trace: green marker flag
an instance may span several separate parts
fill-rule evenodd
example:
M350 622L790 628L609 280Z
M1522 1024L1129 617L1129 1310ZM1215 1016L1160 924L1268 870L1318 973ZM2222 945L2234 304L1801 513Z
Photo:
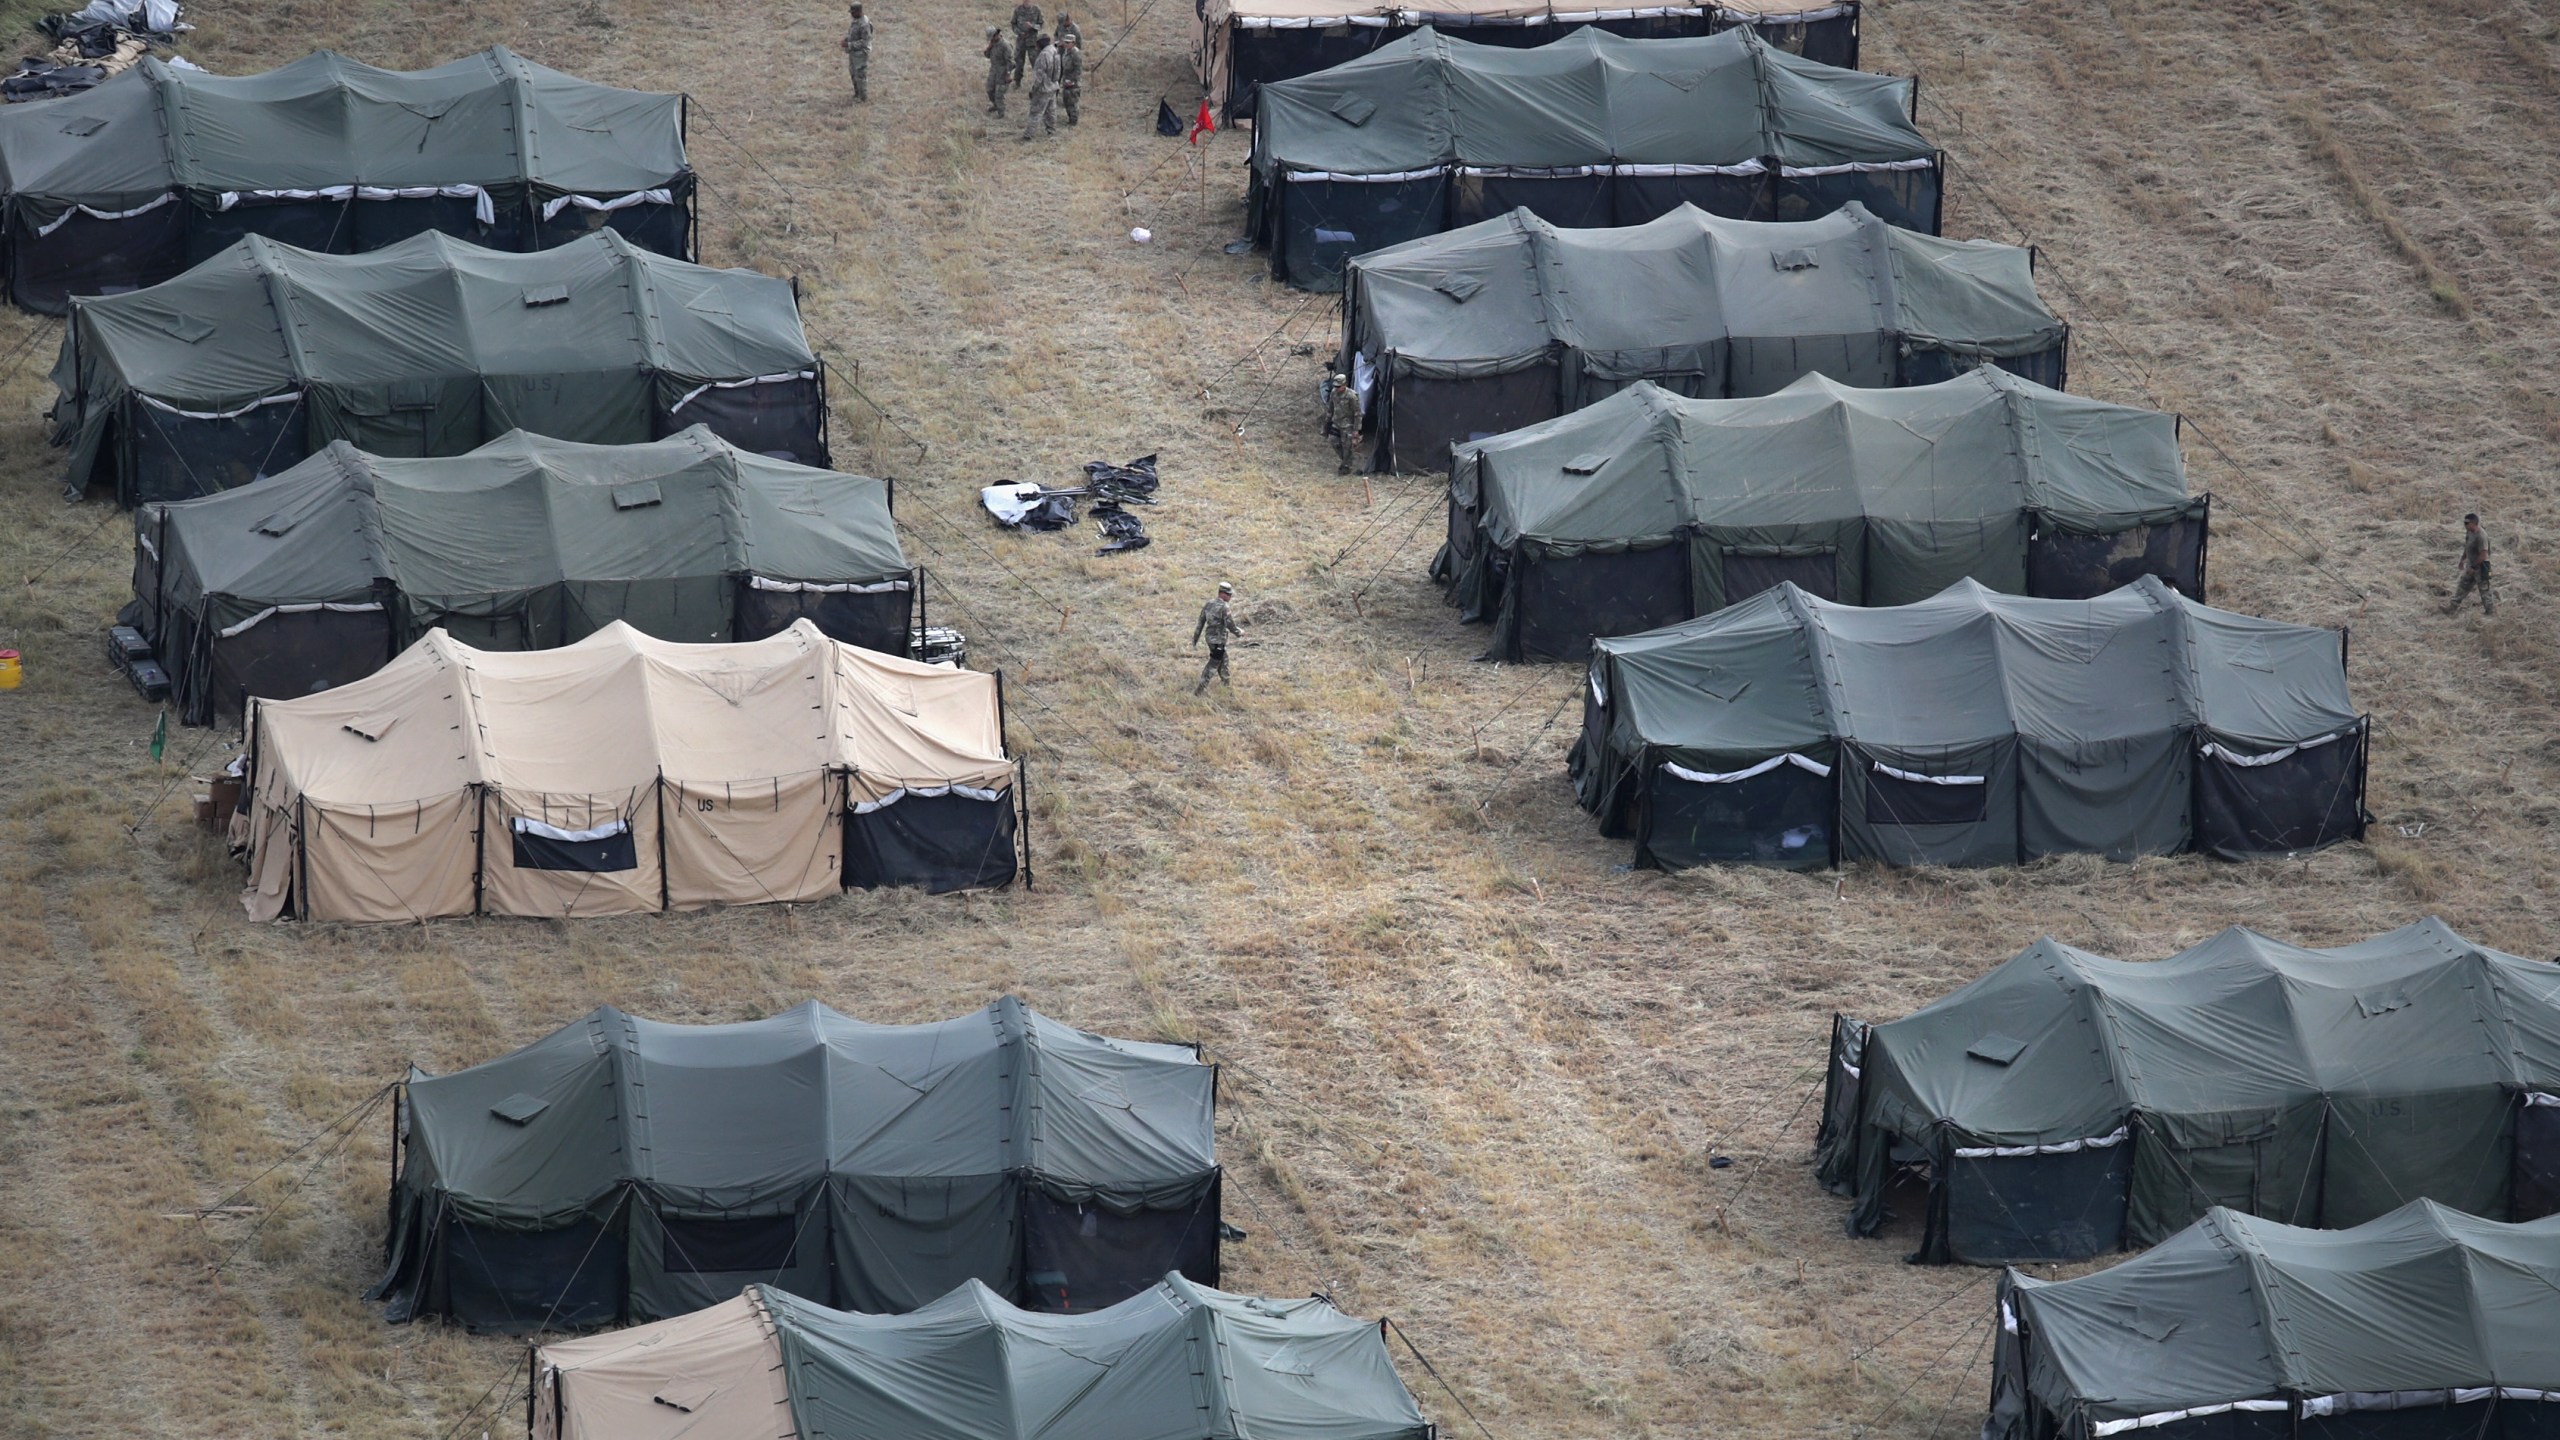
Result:
M168 727L168 711L164 708L161 712L150 742L150 756L156 763L162 759L166 747Z

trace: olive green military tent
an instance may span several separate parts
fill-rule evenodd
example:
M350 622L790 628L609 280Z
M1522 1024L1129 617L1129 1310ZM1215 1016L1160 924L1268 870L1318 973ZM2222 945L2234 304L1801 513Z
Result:
M1604 8L1569 0L1430 0L1418 5L1382 0L1199 0L1200 33L1194 49L1202 85L1230 120L1252 118L1259 86L1313 73L1359 58L1426 25L1481 44L1520 48L1543 45L1587 26L1633 40L1695 36L1748 26L1774 47L1819 63L1850 69L1859 65L1859 0L1730 0Z
M2100 1440L2127 1435L2183 1440L2520 1440L2560 1432L2560 1219L2501 1225L2419 1199L2348 1231L2299 1229L2218 1207L2152 1251L2101 1273L2056 1282L2007 1271L1996 1296L1992 1399L1982 1440Z
M1261 88L1250 163L1247 233L1270 250L1272 274L1304 288L1337 289L1350 257L1527 208L1559 226L1637 225L1690 203L1714 215L1761 221L1813 220L1853 200L1892 224L1935 234L1940 220L1941 156L1912 123L1913 81L1827 66L1779 51L1747 27L1699 38L1629 40L1588 28L1533 50L1479 45L1425 28L1353 62Z
M648 1022L607 1006L515 1053L444 1076L411 1070L403 1095L385 1275L372 1293L395 1321L442 1315L482 1331L580 1328L681 1316L759 1283L827 1304L870 1312L911 1311L974 1279L1015 1303L1047 1311L1094 1311L1152 1291L1170 1270L1206 1285L1218 1282L1219 1182L1213 1127L1217 1074L1190 1047L1106 1038L1046 1018L1009 996L968 1017L921 1025L868 1025L813 1002L758 1022L693 1026Z
M2367 725L2348 697L2342 634L2213 610L2148 577L2094 600L2002 596L1967 578L1930 600L1872 610L1820 600L1788 582L1715 614L1643 634L1595 641L1584 688L1584 726L1568 762L1577 797L1607 835L1632 837L1639 866L1751 863L1806 869L1862 859L1894 864L2004 865L2067 852L2119 858L2191 850L2232 857L2299 853L2362 834Z
M326 253L368 251L432 230L505 251L541 250L607 227L660 255L692 255L694 179L686 158L684 97L625 90L577 79L499 48L416 73L382 70L325 50L263 75L224 77L146 57L125 73L75 97L0 110L0 256L9 298L23 307L60 314L71 296L122 292L166 280L252 234Z
M2072 397L1987 366L1931 387L1862 390L1814 373L1768 398L1690 400L1644 382L1558 419L1456 447L1446 543L1432 569L1466 620L1492 622L1491 659L1581 658L1593 637L1627 635L1713 612L1789 580L1818 598L1872 606L1917 602L1966 577L2003 592L2069 599L2096 597L2149 573L2190 597L2203 597L2209 499L2189 495L2172 415Z
M535 254L497 253L433 232L352 257L311 252L252 236L173 280L137 292L75 300L55 370L54 443L70 447L69 483L111 482L120 504L187 498L241 485L287 468L337 439L391 457L460 455L511 429L602 445L646 442L700 423L741 449L810 465L826 465L824 373L803 332L791 283L751 272L703 267L651 254L609 230Z
M1852 1233L1875 1234L1887 1219L1888 1194L1909 1174L1926 1183L1922 1261L2081 1260L2112 1249L2157 1244L2216 1204L2292 1224L2345 1228L2424 1196L2488 1218L2532 1219L2560 1209L2560 968L2483 948L2432 918L2352 945L2312 950L2235 927L2161 962L2127 964L2043 938L1987 975L1904 1019L1874 1026L1836 1019L1820 1148L1823 1182L1855 1199Z
M201 725L242 715L245 697L289 698L360 680L436 627L483 650L545 649L576 640L618 618L659 639L701 642L763 639L805 614L831 639L888 654L906 654L920 592L897 538L885 482L772 460L733 448L697 425L663 441L623 446L590 445L512 432L459 457L391 460L338 441L279 476L190 501L148 503L135 512L134 598L122 616L154 645L182 721Z
M571 645L529 652L476 649L434 629L375 673L330 690L287 700L251 699L245 726L249 769L232 837L248 852L250 916L384 923L466 915L570 917L816 900L845 887L917 886L937 891L1006 884L1019 870L1018 767L1003 748L1001 678L872 652L831 640L804 616L769 638L718 645L655 640L618 619Z
M1813 372L1850 385L1885 388L1933 384L1988 363L2057 390L2065 387L2069 328L2037 296L2029 251L1988 241L1948 241L1896 229L1855 203L1813 222L1775 224L1722 220L1686 205L1646 224L1614 229L1563 229L1521 210L1454 232L1361 256L1350 267L1339 365L1358 389L1375 462L1383 470L1437 469L1449 464L1451 445L1515 430L1586 407L1640 379L1698 399L1769 395Z
M1428 1440L1432 1432L1390 1361L1381 1324L1352 1319L1319 1298L1277 1301L1225 1293L1174 1273L1109 1308L1069 1316L1025 1312L974 1280L909 1315L883 1316L833 1311L764 1284L703 1311L632 1330L541 1346L533 1359L531 1440L709 1440L713 1437L795 1440Z

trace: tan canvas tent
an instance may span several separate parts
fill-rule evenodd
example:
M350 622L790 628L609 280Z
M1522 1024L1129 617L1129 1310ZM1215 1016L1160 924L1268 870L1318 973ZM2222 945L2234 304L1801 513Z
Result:
M312 696L250 704L248 801L234 825L250 856L251 916L385 922L471 914L578 916L818 898L844 885L913 884L939 890L1008 882L1016 870L1016 768L1003 752L1000 677L894 658L833 641L805 619L766 639L725 645L656 641L620 621L571 646L536 652L479 651L436 629L371 677Z
M539 1440L655 1440L659 1437L776 1437L788 1434L790 1394L779 1334L756 1286L739 1296L702 1310L644 1326L545 1346L538 1353L538 1389L532 1433Z

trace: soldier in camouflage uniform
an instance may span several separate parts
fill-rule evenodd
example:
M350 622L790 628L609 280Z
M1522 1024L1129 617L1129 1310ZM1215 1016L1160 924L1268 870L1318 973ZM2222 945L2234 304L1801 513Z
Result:
M1329 400L1327 429L1331 432L1338 457L1338 474L1352 474L1359 463L1358 447L1361 410L1357 394L1346 375L1337 372L1332 378Z
M1063 43L1072 37L1080 46L1081 40L1081 31L1068 13L1062 10L1057 18L1057 23L1053 33L1058 42Z
M849 76L857 103L867 103L867 76L874 31L873 23L865 16L863 4L851 4L849 8L849 24L847 33L842 43L847 57Z
M1056 51L1060 74L1060 100L1066 124L1073 127L1079 123L1079 102L1084 60L1077 37L1071 33L1062 33L1058 38Z
M1043 22L1043 13L1038 5L1022 0L1014 6L1010 23L1013 35L1013 58L1012 83L1015 88L1021 88L1027 64L1032 57Z
M987 93L990 113L998 117L1005 116L1005 95L1013 65L1014 56L1007 44L1001 27L988 27L984 56L989 62Z
M2484 616L2494 615L2495 602L2489 544L2477 513L2464 515L2465 536L2457 585L2452 599L2445 608L2447 615L2458 611L2464 600L2477 588Z
M1026 127L1021 139L1027 142L1044 135L1054 135L1061 70L1057 48L1043 35L1039 40L1038 51L1029 68Z
M1208 656L1195 689L1195 695L1203 694L1213 675L1232 690L1232 680L1228 665L1227 642L1229 637L1242 635L1242 628L1232 617L1230 608L1235 588L1228 582L1220 582L1217 597L1203 604L1192 641L1196 649L1205 638L1208 648Z

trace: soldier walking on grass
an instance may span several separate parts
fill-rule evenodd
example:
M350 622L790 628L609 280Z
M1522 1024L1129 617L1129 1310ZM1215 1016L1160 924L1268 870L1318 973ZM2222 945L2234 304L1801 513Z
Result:
M868 103L867 77L874 31L873 23L865 16L863 4L849 5L849 26L842 44L847 57L848 69L855 100L859 103Z
M1005 97L1013 65L1013 54L1007 44L1002 27L988 27L984 56L989 62L987 93L990 114L999 117L1005 116Z
M1338 474L1353 474L1359 462L1358 448L1361 413L1357 393L1346 374L1338 373L1332 376L1329 399L1327 429L1331 432L1338 457Z
M1062 44L1072 38L1080 45L1081 41L1081 31L1068 13L1063 10L1058 15L1054 33L1056 39Z
M2484 616L2494 615L2495 604L2489 544L2477 513L2469 513L2464 516L2464 540L2457 586L2444 612L2450 615L2459 610L2463 602L2476 588Z
M1026 142L1045 135L1055 135L1061 68L1057 50L1045 35L1038 38L1038 50L1029 68L1026 127L1021 139Z
M1227 655L1227 642L1229 637L1242 635L1242 628L1232 617L1230 610L1235 588L1228 582L1221 582L1217 588L1217 596L1202 606L1192 642L1195 649L1206 639L1208 656L1194 691L1195 695L1203 694L1213 675L1231 690L1232 682Z
M1013 9L1010 23L1013 36L1013 58L1012 85L1019 89L1023 82L1026 65L1032 57L1043 22L1043 13L1038 5L1022 0Z
M1060 100L1066 124L1072 127L1079 123L1079 101L1084 62L1078 38L1072 33L1061 33L1057 40L1057 53L1060 75Z

